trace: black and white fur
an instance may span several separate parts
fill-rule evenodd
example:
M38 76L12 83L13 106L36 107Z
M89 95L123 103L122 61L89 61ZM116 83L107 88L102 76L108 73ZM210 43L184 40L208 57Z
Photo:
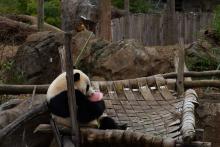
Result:
M76 102L78 107L77 112L77 118L81 125L82 124L89 124L96 125L93 123L98 121L96 120L99 120L99 128L102 129L126 129L126 125L119 126L112 118L108 117L102 117L103 114L106 108L105 105L104 100L102 100L95 102L91 102L88 98L90 95L94 93L94 90L92 89L90 81L87 75L82 72L82 71L75 69L74 72L74 85L76 98ZM66 73L65 72L61 74L51 83L51 84L48 89L47 94L47 100L50 112L57 118L58 123L68 126L70 126L70 115L68 105L67 89L66 78Z

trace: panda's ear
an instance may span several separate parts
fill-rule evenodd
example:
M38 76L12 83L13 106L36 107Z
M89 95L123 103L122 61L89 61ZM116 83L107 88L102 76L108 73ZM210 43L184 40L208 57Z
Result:
M80 80L80 74L79 73L75 73L74 76L74 81L76 81Z

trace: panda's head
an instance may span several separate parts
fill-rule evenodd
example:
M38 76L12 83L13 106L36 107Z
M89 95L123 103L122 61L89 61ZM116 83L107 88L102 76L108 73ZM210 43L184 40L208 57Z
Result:
M84 95L89 96L90 96L95 93L95 92L91 86L91 83L89 78L86 74L79 70L76 70L75 68L74 73L74 86L75 90L78 90L84 94Z
M74 88L79 91L83 94L87 96L87 97L91 99L91 101L96 101L101 99L102 98L102 94L99 93L94 91L91 85L91 83L89 77L84 73L80 70L74 69ZM51 98L53 98L61 93L65 91L67 91L66 73L67 72L65 72L61 74L50 84L50 85L47 92L47 99L49 102Z

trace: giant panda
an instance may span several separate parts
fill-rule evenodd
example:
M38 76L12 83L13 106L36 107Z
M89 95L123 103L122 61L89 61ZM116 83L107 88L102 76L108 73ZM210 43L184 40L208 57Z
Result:
M87 75L80 70L74 69L73 74L74 72L74 84L76 100L77 108L77 119L80 124L82 125L95 126L93 125L98 126L99 129L126 129L126 124L122 125L118 125L112 118L106 116L102 116L106 108L105 105L103 98L103 94L100 92L94 91L92 87L91 88L91 84L90 80ZM65 72L61 74L50 84L50 85L47 92L47 101L49 109L53 117L55 118L58 123L68 127L70 127L70 116L68 103L67 90L66 74Z

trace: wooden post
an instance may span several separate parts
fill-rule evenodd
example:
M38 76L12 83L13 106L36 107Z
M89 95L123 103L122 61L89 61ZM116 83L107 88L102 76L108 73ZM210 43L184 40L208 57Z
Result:
M73 46L71 46L71 43L72 35L75 35L74 26L76 19L77 21L76 11L77 13L78 0L61 0L61 7L62 15L61 13L62 23L62 28L64 31L64 48L65 60L66 61L62 62L66 64L66 74L67 86L68 92L67 90L68 97L69 109L71 122L71 126L72 142L74 143L75 147L79 147L80 143L80 132L77 119L77 108L75 95L74 84L74 76L73 69L74 71L73 65L72 48L76 48ZM71 141L67 144L64 143L65 146L69 146L69 144Z
M78 127L77 116L77 108L75 95L74 84L73 64L73 63L71 47L71 42L72 34L69 32L65 32L64 39L65 56L66 70L66 78L67 82L68 96L69 108L71 119L72 131L72 139L76 147L79 147L80 142L79 125Z
M38 0L37 3L38 3L37 10L37 14L38 14L37 18L38 22L37 20L38 29L39 31L43 31L44 19L44 0Z
M112 40L111 29L111 0L99 0L99 27L98 31L99 37L100 37L106 40L110 41Z
M64 46L60 46L58 49L60 58L61 70L63 72L67 71L66 70L65 56L65 51Z
M125 39L129 38L129 0L124 0L124 8L126 12L125 17L125 22L124 26L125 30L125 34L124 38L127 38Z
M177 71L178 69L177 78L177 89L178 97L182 96L184 92L184 69L185 57L185 53L184 48L185 50L183 38L180 38L179 42L180 48L178 54L178 59L179 59L178 63L178 67Z

